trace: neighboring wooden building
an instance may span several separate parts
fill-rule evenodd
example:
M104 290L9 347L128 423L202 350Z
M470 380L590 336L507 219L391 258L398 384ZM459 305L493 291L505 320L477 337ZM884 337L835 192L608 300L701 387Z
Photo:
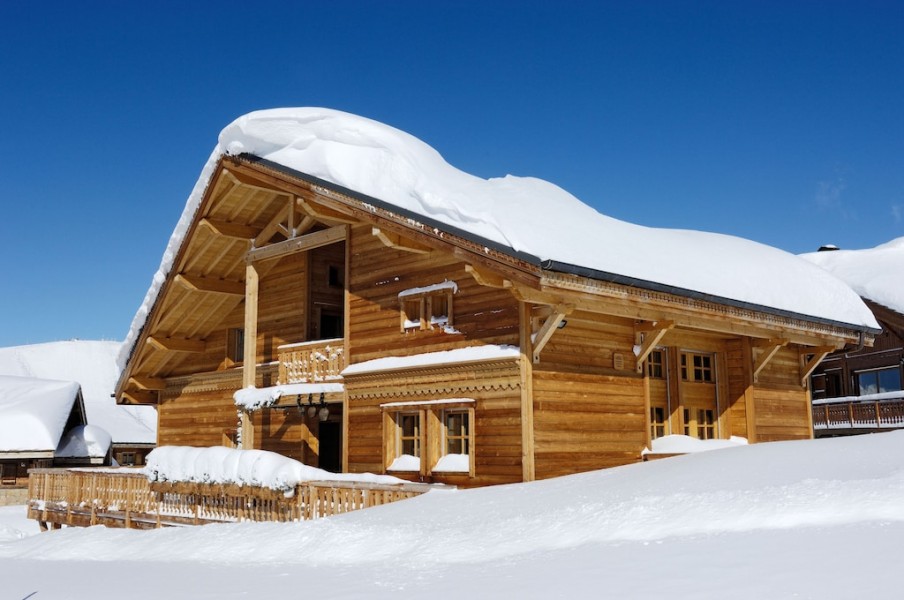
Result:
M272 450L321 468L354 472L387 472L413 480L470 486L527 481L639 461L653 438L676 433L704 439L742 436L752 442L811 438L809 375L830 351L870 343L876 330L867 323L847 323L583 267L547 261L407 209L253 155L216 156L199 183L196 204L189 203L160 278L134 324L116 397L119 402L157 405L159 445L235 445ZM536 214L539 224L554 217Z
M815 435L821 437L867 433L890 429L904 428L904 319L902 300L904 296L904 238L867 250L840 251L834 246L825 247L818 253L804 255L807 259L819 264L852 286L863 298L882 328L871 347L859 347L830 354L812 374L812 389Z
M100 455L77 451L85 445L78 442L84 437L85 413L81 390L77 383L71 382L7 376L0 376L0 484L4 487L25 487L28 482L28 469L66 465L88 466L94 464L104 464L109 448L109 440Z

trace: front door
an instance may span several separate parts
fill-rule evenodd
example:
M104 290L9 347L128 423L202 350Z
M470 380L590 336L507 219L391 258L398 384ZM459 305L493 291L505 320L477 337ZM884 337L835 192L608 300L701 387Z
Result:
M646 372L649 384L650 404L649 420L651 440L670 434L682 434L699 439L715 439L718 435L718 410L715 362L716 356L712 353L662 348L652 351L646 362Z
M326 421L319 424L319 468L334 473L338 473L342 471L342 454L341 431L341 422Z

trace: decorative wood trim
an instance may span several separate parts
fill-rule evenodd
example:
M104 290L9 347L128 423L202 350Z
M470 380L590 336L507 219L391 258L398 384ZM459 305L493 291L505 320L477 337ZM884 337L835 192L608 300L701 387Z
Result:
M215 293L236 296L244 296L245 286L243 282L181 274L176 274L174 278L174 282L189 290L207 293Z
M171 338L165 338L154 336L147 336L146 343L159 350L171 352L181 352L200 353L205 351L206 347L206 342L202 340Z
M310 250L345 240L347 236L347 226L342 225L307 234L251 250L247 254L247 262L251 263L278 258L291 254Z

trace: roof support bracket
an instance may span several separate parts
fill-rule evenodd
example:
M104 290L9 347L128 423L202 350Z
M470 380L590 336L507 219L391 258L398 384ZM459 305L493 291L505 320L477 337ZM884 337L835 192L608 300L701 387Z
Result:
M466 272L472 276L478 284L484 286L503 289L507 289L512 287L512 282L492 272L467 264L465 267Z
M636 357L636 369L637 373L643 373L643 362L662 340L666 333L675 327L675 321L662 320L664 321L646 322L640 322L635 325L636 344L634 350Z
M568 305L558 305L552 308L552 313L548 316L539 330L534 334L532 354L533 358L533 363L539 363L540 357L540 353L557 329L559 329L565 321L565 317L573 311L573 307Z
M832 346L824 346L820 347L816 347L803 349L800 354L802 367L801 370L801 385L806 386L809 377L818 366L825 358L825 357L836 349Z
M753 381L757 383L759 374L774 357L780 349L786 346L790 341L786 339L774 338L775 339L761 340L753 343L752 346L754 359L753 372Z
M377 227L372 227L372 235L378 238L387 248L419 254L429 254L433 249L408 239L391 232L384 231Z

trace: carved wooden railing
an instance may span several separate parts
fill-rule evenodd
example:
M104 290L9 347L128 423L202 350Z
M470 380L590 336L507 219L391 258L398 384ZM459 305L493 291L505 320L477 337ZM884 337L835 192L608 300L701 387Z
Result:
M813 406L813 422L815 430L848 429L876 430L881 429L904 428L904 399L864 401L857 401L846 399L837 402L823 402Z
M30 472L29 487L28 517L38 521L43 529L50 527L104 525L117 527L140 528L246 521L270 521L283 522L315 519L407 499L424 493L434 487L427 484L377 484L337 481L314 481L301 483L287 493L272 489L238 485L149 482L145 476L134 470L99 470L35 469Z
M279 383L286 384L309 382L322 382L341 378L340 374L346 365L344 353L344 342L342 338L282 345L277 348L279 364Z

